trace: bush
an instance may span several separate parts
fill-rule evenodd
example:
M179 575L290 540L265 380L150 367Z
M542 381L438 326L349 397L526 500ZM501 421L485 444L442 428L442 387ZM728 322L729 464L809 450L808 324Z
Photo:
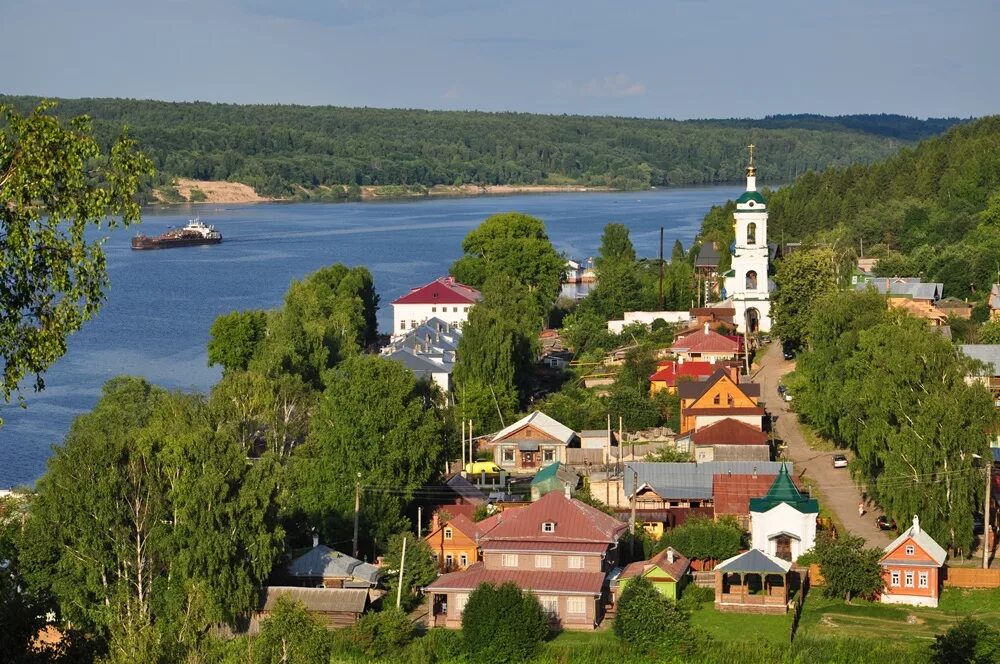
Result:
M629 581L618 603L614 629L615 635L623 642L640 653L647 654L673 648L687 637L689 630L688 617L675 603L665 597L645 578L637 577Z
M461 633L450 629L431 629L425 636L415 639L400 653L390 659L401 664L434 664L461 661L465 652L465 648Z
M522 592L514 583L505 583L498 586L483 583L471 593L463 613L462 632L467 651L475 662L485 664L499 664L528 661L537 653L539 645L548 633L548 619L535 596Z
M853 597L873 598L885 586L879 562L884 552L878 548L864 548L865 542L862 538L848 534L835 538L826 533L816 539L815 551L825 583L823 590L827 597L844 597L848 602Z
M682 525L665 534L658 543L657 550L662 550L669 546L691 559L712 560L723 560L739 553L744 543L745 533L733 519L722 519L717 521L704 517L691 517Z
M355 628L355 639L357 644L366 654L376 657L381 657L396 653L413 639L413 628L409 618L402 610L393 607L379 612L367 613L360 618Z
M713 588L700 587L690 582L684 589L677 603L678 608L686 612L690 612L700 610L705 603L714 601L715 593Z
M935 664L990 664L1000 661L1000 631L974 618L966 617L945 633L937 636L931 647L932 655L931 661Z

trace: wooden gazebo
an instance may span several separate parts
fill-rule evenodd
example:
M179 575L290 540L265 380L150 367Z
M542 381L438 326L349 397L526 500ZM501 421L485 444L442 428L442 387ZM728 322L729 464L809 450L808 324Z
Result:
M790 562L771 556L757 549L753 549L726 560L715 567L716 580L715 587L715 609L723 612L784 614L788 609L788 576L791 566Z

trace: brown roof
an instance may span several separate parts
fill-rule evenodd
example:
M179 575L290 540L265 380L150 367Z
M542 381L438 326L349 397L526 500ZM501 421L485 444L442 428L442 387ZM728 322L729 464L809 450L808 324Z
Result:
M706 332L702 330L687 335L675 341L671 348L675 352L721 353L725 352L736 353L739 349L739 343L725 336L710 330Z
M749 502L751 498L760 498L766 496L778 475L770 474L759 474L755 476L751 474L715 474L713 478L713 487L714 507L716 515L749 515Z
M647 560L634 562L625 567L618 578L628 578L642 575L657 566L676 581L679 581L689 568L690 563L689 559L678 552L674 550L674 563L668 562L669 552L665 549Z
M537 501L524 508L502 514L495 528L481 538L483 542L501 540L506 542L521 541L558 543L565 542L600 542L609 544L617 541L627 526L615 518L593 507L574 499L566 498L562 492L554 491L548 493ZM547 522L555 523L555 531L551 533L542 533L542 524Z
M562 572L524 571L516 569L487 569L481 561L471 566L466 570L443 575L427 586L425 590L435 592L472 590L484 582L496 585L513 581L520 589L538 592L550 592L556 594L570 594L600 596L605 577L602 572Z
M460 514L453 518L446 524L458 530L471 539L475 540L477 532L477 524L464 515Z
M759 429L738 420L727 418L695 431L691 438L694 445L763 445L768 443L768 435Z
M718 408L687 408L682 410L683 414L691 416L706 415L718 415L724 412L726 415L764 415L764 409L760 407L735 407L722 409Z
M524 551L570 553L604 553L608 547L606 543L598 542L545 542L523 541L492 540L494 541L484 541L481 547L482 551Z
M346 612L359 614L364 612L368 605L369 594L367 589L321 588L309 588L278 586L269 586L264 589L259 606L260 611L271 611L279 597L287 597L304 605L308 611L317 612Z

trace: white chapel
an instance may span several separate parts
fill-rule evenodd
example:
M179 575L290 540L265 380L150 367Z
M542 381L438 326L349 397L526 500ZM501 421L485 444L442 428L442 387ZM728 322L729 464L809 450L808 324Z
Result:
M739 333L769 332L771 327L770 306L770 293L775 287L768 277L769 253L767 238L767 222L768 216L765 199L756 189L756 169L753 163L753 145L750 145L750 160L746 169L747 189L736 201L736 210L734 214L735 238L731 269L725 276L725 293L735 312L734 318Z

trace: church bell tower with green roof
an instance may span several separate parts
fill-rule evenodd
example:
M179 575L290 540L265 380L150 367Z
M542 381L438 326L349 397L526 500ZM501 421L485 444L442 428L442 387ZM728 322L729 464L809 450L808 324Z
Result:
M768 278L769 255L767 239L767 211L766 200L756 189L756 170L753 152L755 146L750 144L749 164L746 169L747 189L736 201L736 210L734 214L735 238L731 270L726 274L725 287L727 297L735 310L735 322L740 333L768 332L771 326L770 307L770 295L773 285Z

